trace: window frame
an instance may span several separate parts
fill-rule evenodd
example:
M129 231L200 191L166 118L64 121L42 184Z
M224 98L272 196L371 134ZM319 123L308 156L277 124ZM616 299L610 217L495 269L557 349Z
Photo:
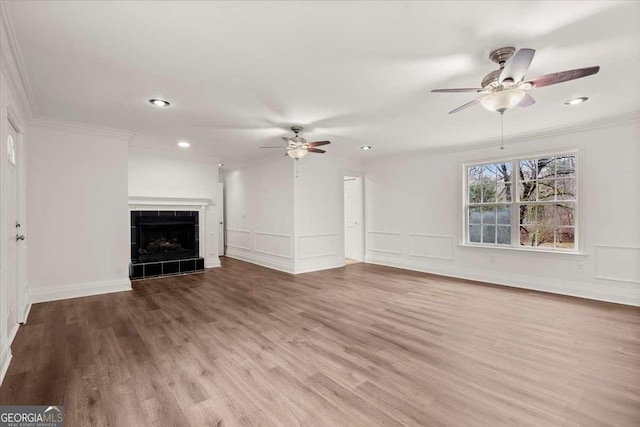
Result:
M461 196L461 233L460 246L476 248L522 251L561 254L575 254L582 255L580 199L582 159L581 150L574 148L555 151L547 151L471 161L461 163L461 173L462 177ZM520 201L519 189L520 161L561 156L575 156L575 169L574 173L575 185L575 200L569 200L565 202L574 204L574 248L568 248L525 246L520 245L520 219L518 213L521 205L554 205L564 202L560 200ZM501 163L511 163L512 168L511 177L511 202L469 203L469 178L468 171L469 167L496 164ZM508 206L511 210L511 244L504 244L496 243L471 242L469 234L469 212L471 207L499 207ZM554 230L559 227L555 226Z

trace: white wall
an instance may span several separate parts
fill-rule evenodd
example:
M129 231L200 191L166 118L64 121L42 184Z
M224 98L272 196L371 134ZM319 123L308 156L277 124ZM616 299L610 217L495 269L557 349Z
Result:
M34 302L131 289L128 277L129 251L129 228L127 198L127 140L121 137L96 134L54 124L29 126L27 193L29 232L29 282Z
M363 172L363 163L328 155L310 155L297 162L298 172L296 177L294 160L281 156L225 173L227 221L227 255L291 273L300 273L344 266L343 174Z
M295 272L294 259L294 201L293 162L290 158L278 157L225 172L226 207L226 255L291 273Z
M219 159L211 158L190 158L188 152L164 153L130 147L128 162L128 193L130 198L138 197L196 199L207 199L211 201L206 210L205 251L199 255L205 258L205 264L207 268L220 266L218 248L219 234L218 230L219 214L218 204L223 203L223 196L218 181L218 167Z
M294 179L295 193L295 236L296 252L295 269L296 273L343 266L345 262L344 249L344 175L363 173L364 165L360 162L326 154L320 155L311 154L298 162L298 176Z
M640 181L640 125L635 122L547 136L512 144L502 151L495 147L475 149L410 158L382 161L367 165L365 184L365 195L367 230L367 262L382 264L495 283L635 305L640 305L640 195L638 188ZM459 246L461 231L461 163L489 160L501 157L558 150L566 148L580 148L580 214L584 255L555 254Z

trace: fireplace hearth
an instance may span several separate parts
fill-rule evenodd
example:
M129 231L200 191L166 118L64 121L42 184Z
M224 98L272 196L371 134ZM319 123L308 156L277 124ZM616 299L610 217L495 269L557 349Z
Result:
M131 266L130 277L133 279L185 273L203 270L204 266L204 259L199 257L199 211L131 211Z

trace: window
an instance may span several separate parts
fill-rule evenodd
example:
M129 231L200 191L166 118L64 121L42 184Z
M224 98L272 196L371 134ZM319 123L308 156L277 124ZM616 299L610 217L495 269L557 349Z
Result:
M576 250L576 230L575 217L577 200L576 183L576 153L569 153L560 155L528 158L466 166L465 199L465 216L466 244L572 251Z

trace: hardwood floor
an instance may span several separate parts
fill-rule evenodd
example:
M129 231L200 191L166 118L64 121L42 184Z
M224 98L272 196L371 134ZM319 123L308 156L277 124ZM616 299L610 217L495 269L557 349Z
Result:
M0 392L0 404L64 404L67 426L297 426L401 426L640 426L640 309L469 282L360 263L343 268L294 276L226 258L222 267L203 274L135 282L133 291L33 305L28 324L21 327L13 346L14 357Z

